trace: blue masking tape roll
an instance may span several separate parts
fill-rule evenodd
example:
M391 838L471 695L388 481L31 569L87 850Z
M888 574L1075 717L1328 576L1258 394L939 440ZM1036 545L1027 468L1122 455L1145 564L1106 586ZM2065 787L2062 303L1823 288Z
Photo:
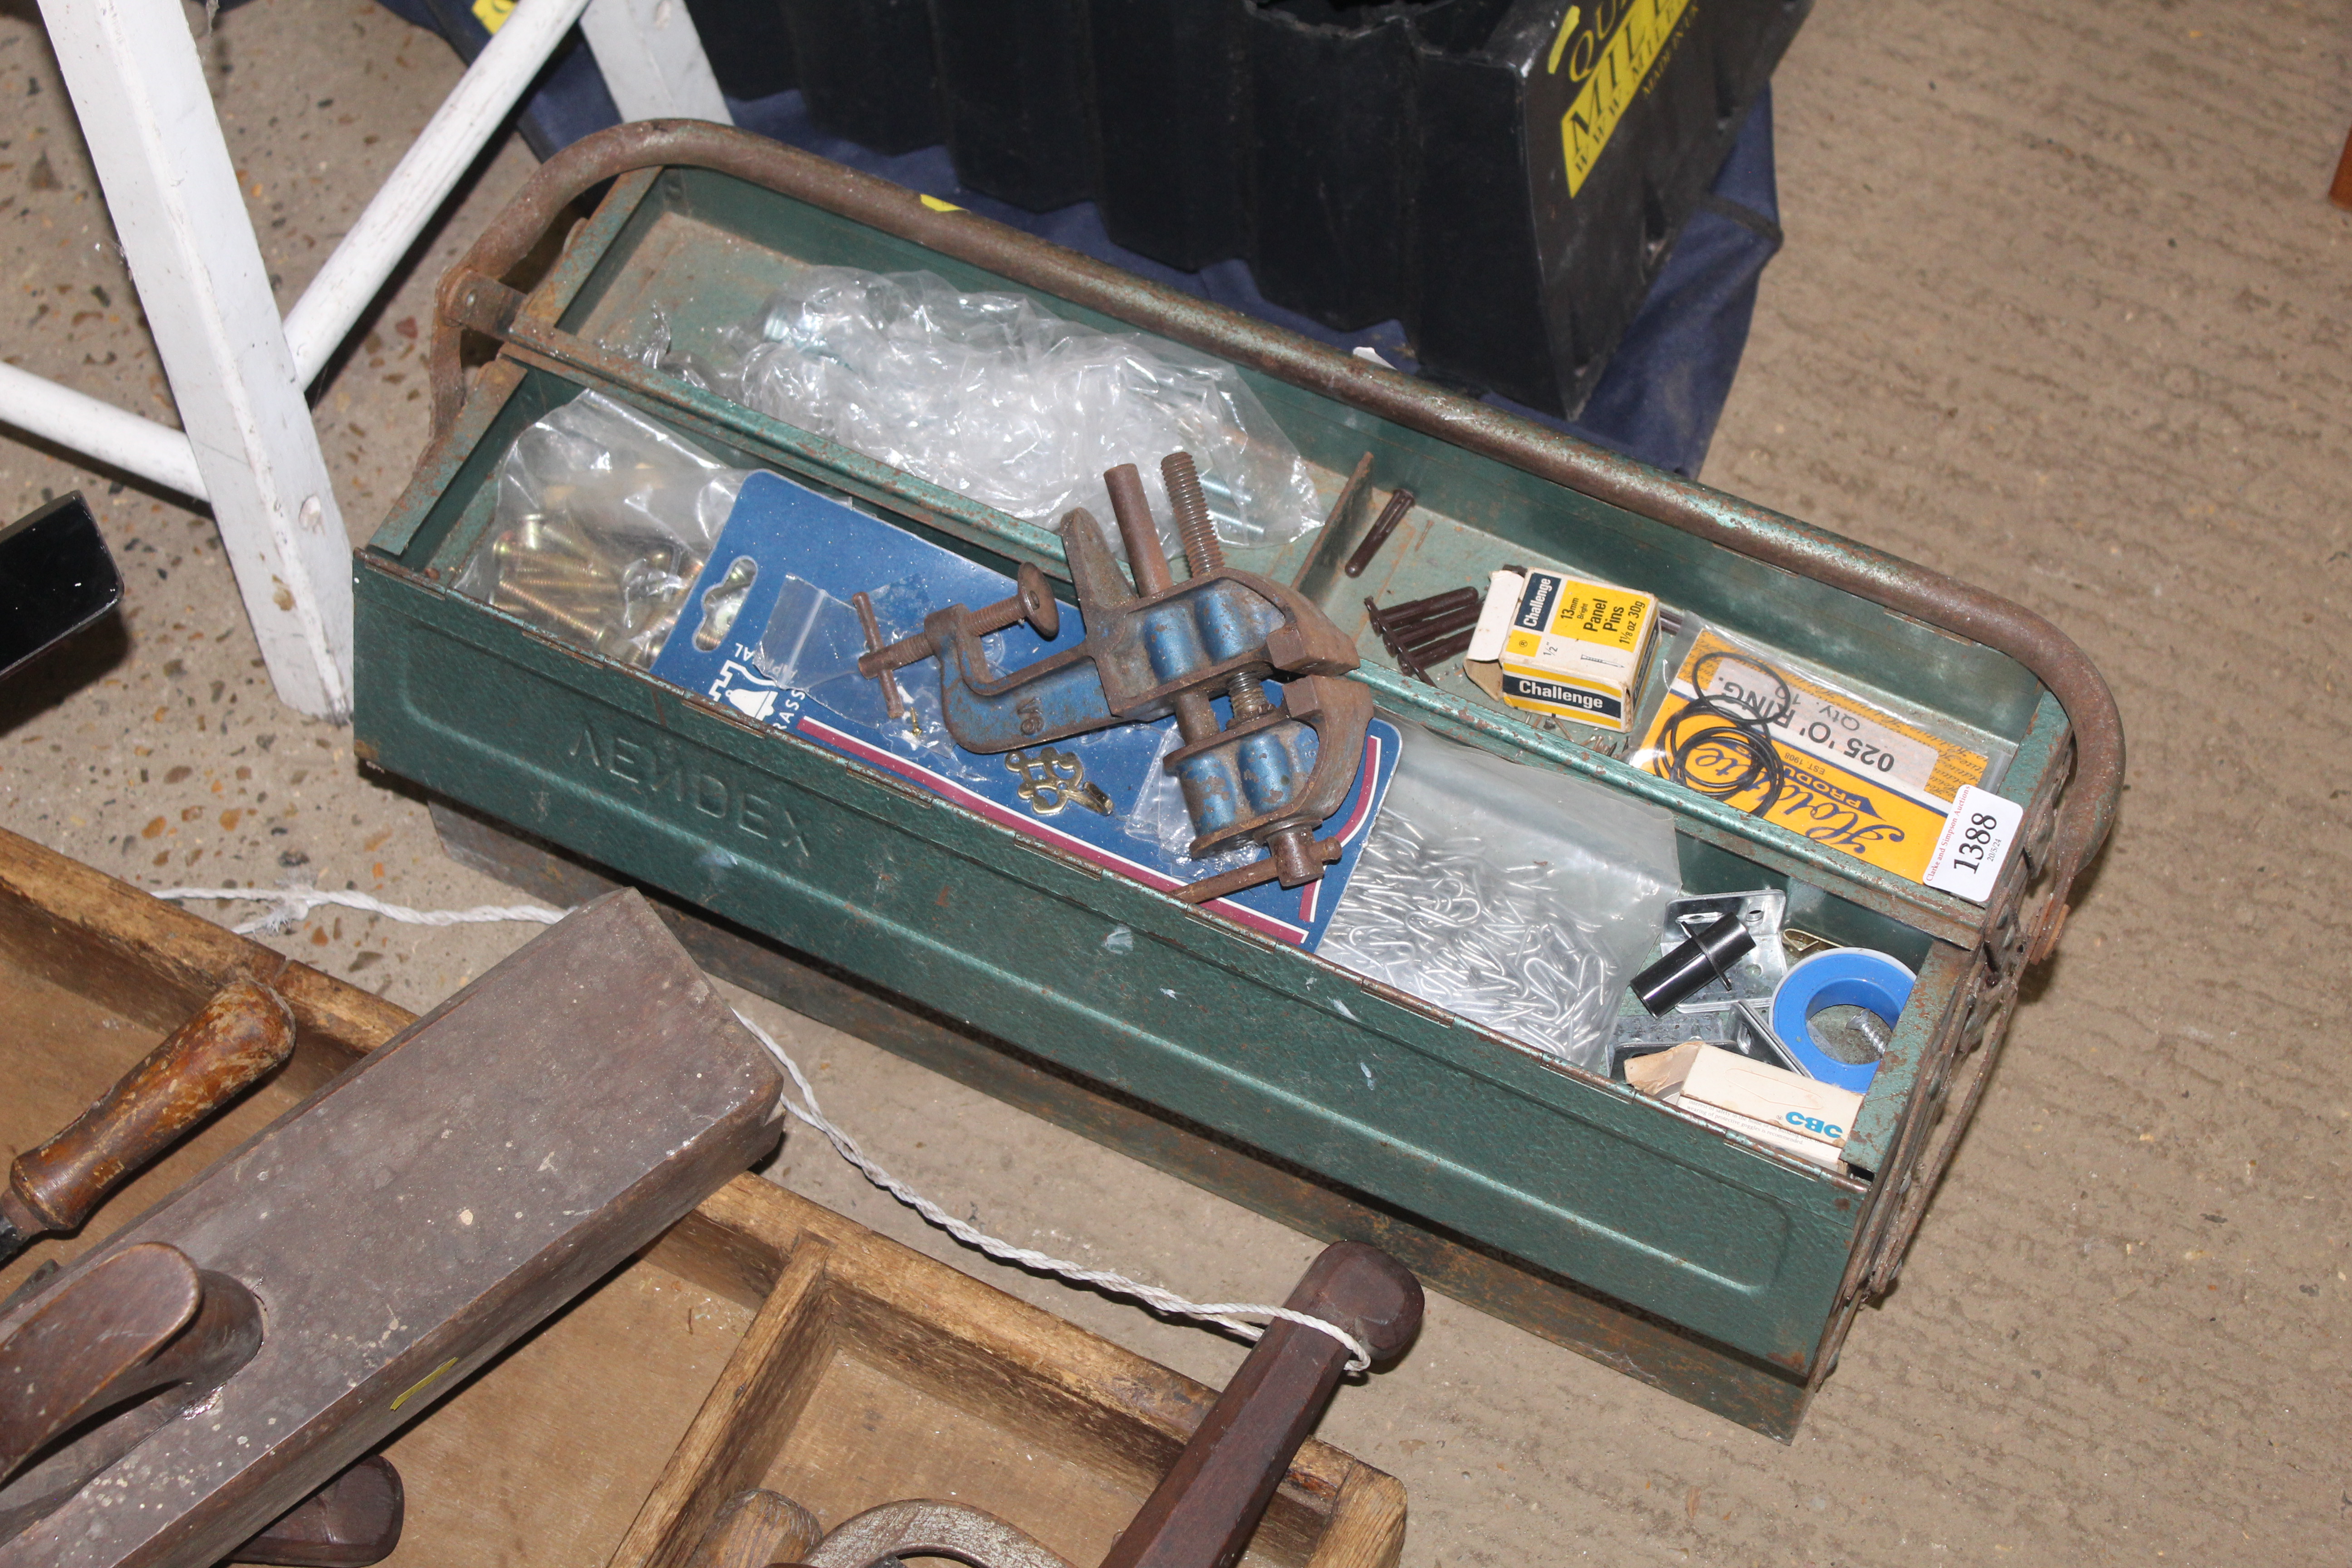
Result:
M1863 1006L1893 1027L1908 998L1916 979L1912 971L1894 957L1871 949L1842 948L1813 954L1791 967L1773 994L1770 1019L1773 1032L1807 1073L1821 1081L1857 1092L1865 1092L1877 1069L1878 1063L1849 1064L1829 1058L1813 1041L1809 1020L1827 1007L1847 1005Z

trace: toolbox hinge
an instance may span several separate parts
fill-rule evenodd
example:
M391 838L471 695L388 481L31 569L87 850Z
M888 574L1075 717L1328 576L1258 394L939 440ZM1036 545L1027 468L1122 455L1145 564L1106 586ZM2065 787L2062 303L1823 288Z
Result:
M514 321L527 296L495 279L479 274L467 274L456 296L449 316L460 325L503 341L509 337Z

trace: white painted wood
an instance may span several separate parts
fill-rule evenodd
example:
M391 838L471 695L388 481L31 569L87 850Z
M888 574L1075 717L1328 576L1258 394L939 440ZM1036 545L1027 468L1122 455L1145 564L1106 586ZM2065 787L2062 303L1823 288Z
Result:
M186 435L15 366L0 363L0 422L48 440L109 466L165 486L199 500L205 499L206 489Z
M284 329L300 384L314 380L492 135L496 132L590 0L521 0L412 144L285 319Z
M732 122L682 0L520 0L281 322L187 26L174 0L41 0L46 23L184 424L184 435L27 373L0 364L0 420L211 503L279 699L313 716L347 717L352 693L352 582L348 543L304 394L575 22L581 23L625 118L683 117Z
M351 708L352 591L350 548L311 419L184 15L176 0L42 0L43 18L79 118L265 661L279 698L305 714L342 719Z
M731 125L731 118L684 0L590 0L580 25L624 121L682 117Z

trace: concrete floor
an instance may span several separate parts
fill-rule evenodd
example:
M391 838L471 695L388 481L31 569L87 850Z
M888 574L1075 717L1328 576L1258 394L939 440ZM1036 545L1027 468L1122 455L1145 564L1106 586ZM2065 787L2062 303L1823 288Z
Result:
M1775 1445L1443 1299L1403 1366L1339 1397L1325 1434L1405 1480L1413 1568L1569 1556L1626 1563L2341 1563L2352 1521L2346 1037L2352 750L2345 727L2352 510L2345 437L2352 219L2321 199L2352 110L2344 8L2280 0L1956 5L1821 5L1778 78L1785 253L1767 276L1753 339L1706 477L1712 483L2014 596L2072 633L2115 684L2134 750L2121 828L2035 994L1898 1289L1863 1317L1800 1439ZM124 625L0 690L0 798L7 826L142 885L315 878L431 908L506 896L441 858L417 799L355 769L347 733L274 705L206 516L48 450L0 440L0 514L88 488L130 582ZM790 1027L835 1111L915 1184L1013 1237L1118 1266L1202 1296L1278 1299L1312 1247L1279 1227L822 1028ZM289 302L457 74L447 49L362 0L259 0L223 16L202 44L281 300ZM0 5L0 347L11 361L165 418L170 404L28 0ZM318 420L356 539L399 489L426 432L417 339L433 278L532 166L508 142L321 388ZM299 956L415 1008L436 1000L530 934L512 926L427 931L341 914L278 939ZM961 1265L1197 1376L1222 1381L1238 1348L961 1257ZM786 1184L940 1257L958 1254L804 1137L782 1159Z

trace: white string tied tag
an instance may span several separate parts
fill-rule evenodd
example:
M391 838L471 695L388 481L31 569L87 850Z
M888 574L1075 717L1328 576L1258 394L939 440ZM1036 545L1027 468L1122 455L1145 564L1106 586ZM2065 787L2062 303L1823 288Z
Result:
M876 1185L959 1241L1004 1264L1042 1271L1136 1300L1157 1312L1213 1323L1253 1343L1263 1337L1265 1326L1247 1319L1269 1319L1292 1322L1335 1338L1351 1352L1347 1373L1364 1373L1372 1363L1370 1349L1360 1339L1326 1320L1283 1306L1237 1302L1201 1303L1112 1271L1096 1269L1010 1243L954 1217L876 1163L845 1131L824 1116L812 1086L796 1061L761 1026L738 1010L735 1016L783 1068L806 1106L780 1089L780 1108L825 1137L838 1153ZM539 905L480 906L457 910L419 910L352 890L215 888L164 889L152 895L164 900L208 900L275 903L275 910L233 928L241 933L286 928L323 904L359 910L406 923L437 927L508 921L555 924L569 912Z
M401 922L434 927L507 921L528 921L554 925L569 912L533 905L499 906L487 905L451 910L420 910L382 900L361 891L310 889L182 888L161 890L152 895L163 900L208 900L277 903L274 910L231 928L241 934L288 930L319 906L337 906L381 915Z

